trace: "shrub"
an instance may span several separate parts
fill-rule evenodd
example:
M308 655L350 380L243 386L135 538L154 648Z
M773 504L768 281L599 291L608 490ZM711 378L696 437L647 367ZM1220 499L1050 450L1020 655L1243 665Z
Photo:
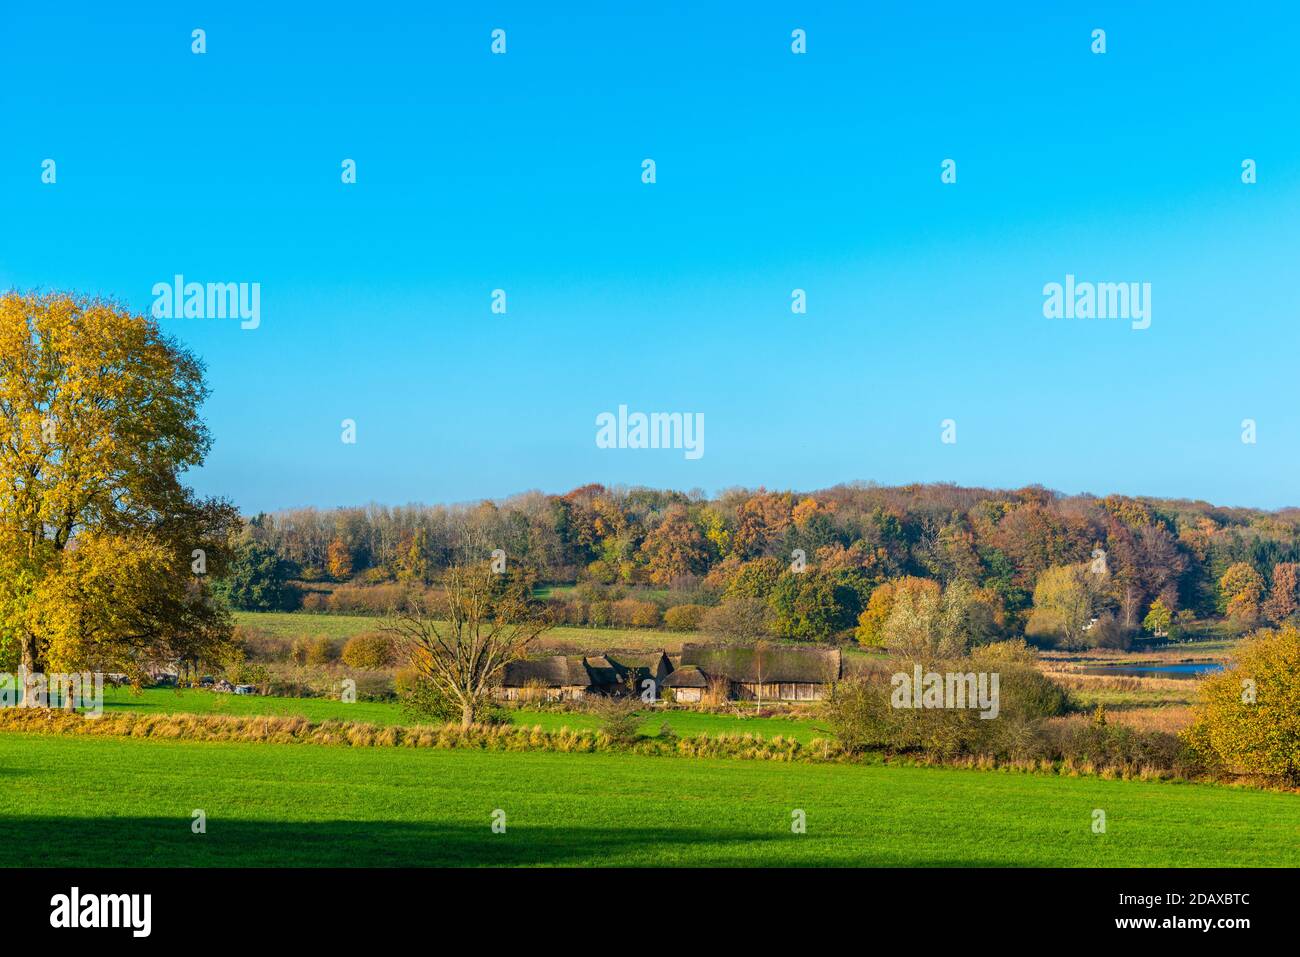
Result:
M270 682L270 675L266 666L249 661L232 659L227 664L225 668L225 678L233 684L255 685L263 694L268 690Z
M976 646L971 653L971 658L982 663L1008 662L1033 665L1039 658L1039 651L1021 638L1017 638Z
M450 722L459 721L461 717L461 706L441 692L435 685L412 668L398 670L395 680L396 691L402 714L408 718L419 721Z
M944 759L962 755L990 755L1009 758L1026 757L1047 750L1040 734L1045 720L1065 714L1072 706L1067 691L1031 666L1004 662L992 667L988 659L968 658L929 665L925 671L969 673L994 672L998 677L997 718L985 719L978 708L918 708L894 706L895 685L890 671L911 675L912 662L894 661L890 667L870 670L836 684L823 707L823 714L843 748L851 753L872 749L901 752L921 751Z
M1074 767L1115 768L1132 773L1142 769L1174 770L1186 773L1194 769L1187 759L1185 745L1174 735L1159 731L1141 731L1125 725L1079 716L1063 722L1046 725L1044 731L1045 753Z
M605 733L614 744L625 745L630 744L637 739L641 720L636 713L637 699L633 698L598 696L590 701L589 710L598 717L601 731Z
M305 640L305 663L311 665L319 665L332 663L338 660L339 654L339 645L337 641L322 634Z
M622 598L611 603L611 624L622 627L628 627L632 626L633 615L639 602L630 598Z
M887 745L892 737L890 729L891 717L887 686L875 676L862 676L836 683L823 704L822 713L832 733L846 751L854 753Z
M310 640L304 636L297 636L292 639L290 646L289 658L295 663L299 665L306 665L309 654Z
M625 597L626 593L624 587L613 585L605 585L584 581L578 583L574 591L577 597L585 602L604 601L613 601Z
M361 670L379 670L390 667L394 663L395 651L391 638L380 632L364 632L351 637L344 646L341 654L342 662L351 668Z
M612 620L611 603L607 601L592 601L588 607L588 624L598 627L604 627L610 625Z
M999 678L1000 716L1030 720L1065 715L1075 706L1067 690L1032 666L1004 664L992 669L979 658L973 658L969 663L972 670L997 670Z
M687 604L670 607L664 612L663 619L664 624L669 630L677 632L686 632L698 630L705 614L709 609L705 606L697 604Z
M410 606L411 589L405 584L348 585L338 586L330 594L327 601L328 610L335 613L385 614L395 610L404 610Z
M329 611L328 598L328 594L323 592L311 591L303 594L301 601L301 609L306 612L317 613L323 613Z
M582 600L553 599L548 600L547 606L557 623L572 626L580 626L587 623L587 606Z
M384 672L362 671L355 673L352 677L355 684L355 692L358 701L384 701L391 700L394 696L392 679ZM333 678L326 690L327 694L332 696L340 690L341 686L337 678Z
M632 611L630 623L633 627L650 628L657 628L661 623L661 613L657 605L650 602L636 601Z
M247 658L259 661L270 662L282 661L289 657L290 645L285 639L257 629L237 625L234 630L234 637L237 644L243 648Z

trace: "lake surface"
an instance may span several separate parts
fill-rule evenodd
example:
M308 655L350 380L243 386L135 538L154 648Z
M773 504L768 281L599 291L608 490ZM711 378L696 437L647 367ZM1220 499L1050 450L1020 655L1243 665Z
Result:
M1224 671L1224 664L1217 662L1198 662L1193 663L1158 664L1146 665L1118 665L1098 666L1081 669L1084 674L1141 677L1186 678L1197 678Z

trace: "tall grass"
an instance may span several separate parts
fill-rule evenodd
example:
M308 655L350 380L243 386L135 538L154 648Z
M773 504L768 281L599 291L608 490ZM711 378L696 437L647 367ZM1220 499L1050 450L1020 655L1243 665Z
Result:
M0 731L91 737L121 737L177 740L259 742L278 744L311 744L363 748L402 747L504 751L597 752L626 750L642 754L785 761L802 760L833 760L843 757L839 747L819 738L806 745L781 735L769 739L756 734L653 738L641 737L621 742L602 730L544 729L540 726L478 725L462 728L459 724L390 726L332 720L313 722L301 717L266 717L221 715L108 713L93 719L60 710L15 708L0 710Z

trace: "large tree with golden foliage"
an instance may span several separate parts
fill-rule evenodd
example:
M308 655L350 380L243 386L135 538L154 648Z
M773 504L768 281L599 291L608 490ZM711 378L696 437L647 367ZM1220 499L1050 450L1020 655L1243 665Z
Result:
M198 413L207 393L199 360L160 332L156 322L107 301L66 294L9 294L0 295L0 662L21 663L30 671L102 668L137 675L152 663L218 654L231 635L228 615L210 600L206 577L221 571L238 514L227 502L197 499L181 480L184 470L201 464L211 441Z
M672 505L667 510L661 522L647 533L639 552L646 562L650 579L655 585L667 586L686 576L699 573L704 569L708 556L704 538L685 505Z
M1225 612L1232 619L1249 623L1256 620L1260 613L1260 600L1264 593L1264 582L1262 577L1250 563L1238 562L1229 566L1220 580L1219 585Z
M1229 669L1205 679L1201 685L1193 723L1184 736L1215 769L1234 774L1279 776L1292 786L1300 782L1300 631L1289 624L1278 630L1260 630L1239 646Z

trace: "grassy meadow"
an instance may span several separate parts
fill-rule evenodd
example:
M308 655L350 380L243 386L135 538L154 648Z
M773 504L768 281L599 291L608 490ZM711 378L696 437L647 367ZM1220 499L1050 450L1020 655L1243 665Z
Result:
M147 713L300 716L312 721L339 720L385 725L418 723L403 717L398 704L389 702L365 702L345 703L335 699L262 696L240 696L203 690L150 688L135 694L128 688L104 687L105 710ZM654 736L665 723L679 736L749 733L770 737L781 735L804 742L827 734L815 720L778 717L756 717L739 714L717 714L680 710L644 711L641 733ZM506 712L515 724L541 727L545 730L556 730L565 726L575 730L596 729L600 722L596 716L582 712L537 711L524 708Z
M1212 786L893 766L796 764L604 754L516 753L173 741L0 734L0 832L11 866L293 866L420 865L791 866L810 865L923 866L1300 866L1300 804L1294 795ZM797 809L806 812L807 833L791 833L791 815ZM492 833L491 816L497 808L506 812L506 833ZM207 834L191 833L191 813L205 811ZM1106 811L1106 834L1090 829L1094 808Z
M679 652L683 641L703 640L697 634L657 629L629 628L600 628L560 626L548 630L533 646L535 652L598 653L613 649L628 651L664 649L671 653ZM238 626L259 631L283 639L322 636L343 641L362 632L378 630L383 620L379 617L367 615L327 614L304 612L234 612L235 621Z
M1292 794L1211 785L873 763L829 764L591 753L509 752L40 735L0 733L0 830L16 866L72 866L86 863L137 866L696 866L1300 866L1300 799ZM395 702L233 695L190 689L104 688L108 712L288 716L387 725L410 724ZM1081 674L1069 662L1047 660L1042 665L1087 709L1102 703L1116 720L1174 731L1184 724L1198 681ZM807 742L828 733L812 708L791 717L752 717L739 708L732 714L660 709L642 711L641 734L657 735L665 723L679 736L752 733ZM377 626L372 616L296 614L239 615L240 623L281 638L320 634L340 640ZM672 647L683 635L645 630L571 628L592 652L611 647ZM521 708L507 712L517 725L587 730L601 723L594 714ZM492 833L491 816L497 808L507 813L507 833ZM207 834L191 833L191 812L206 812ZM792 833L791 813L806 812L807 833ZM1091 832L1095 809L1106 811L1106 834Z

